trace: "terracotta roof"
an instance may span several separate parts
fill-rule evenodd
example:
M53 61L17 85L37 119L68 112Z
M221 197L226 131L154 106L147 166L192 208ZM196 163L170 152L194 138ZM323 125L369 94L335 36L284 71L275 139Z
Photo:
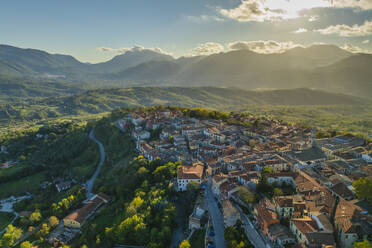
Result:
M293 207L293 197L291 196L279 196L274 198L275 203L282 208L284 207L288 208L289 207Z
M303 218L298 218L290 220L292 221L292 222L301 233L305 235L308 233L317 231L318 229L317 223L312 219L309 217L305 217Z
M189 166L182 166L178 168L177 174L177 178L180 179L202 179L203 167L201 164L195 164L197 165Z
M84 206L64 218L65 219L73 220L81 224L97 209L100 205L104 203L104 201L101 197L97 195L86 203Z

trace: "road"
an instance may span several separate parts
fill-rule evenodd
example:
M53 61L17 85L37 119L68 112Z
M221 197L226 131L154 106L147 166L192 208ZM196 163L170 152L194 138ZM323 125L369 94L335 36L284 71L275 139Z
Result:
M268 247L269 248L271 247L270 244L267 244L260 235L255 228L249 219L244 213L241 208L237 205L233 205L237 208L241 216L241 219L244 225L245 234L252 244L257 248L264 248Z
M226 248L226 245L224 237L224 220L221 212L217 205L217 203L213 195L210 185L208 185L207 189L208 209L212 219L212 222L215 234L215 238L214 236L216 248Z
M93 141L99 146L100 156L100 160L97 167L95 172L91 178L85 183L86 191L86 196L88 199L92 197L93 195L92 191L94 184L94 183L100 172L104 163L105 159L105 153L103 144L98 140L95 138L94 133L94 129L92 129L89 134L89 138Z

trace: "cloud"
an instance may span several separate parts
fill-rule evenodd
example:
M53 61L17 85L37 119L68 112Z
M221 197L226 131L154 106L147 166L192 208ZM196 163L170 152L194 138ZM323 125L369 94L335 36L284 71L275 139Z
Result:
M332 3L328 0L241 0L240 5L234 8L230 9L220 9L220 13L225 16L232 19L236 20L240 22L248 22L253 21L257 22L270 21L279 21L291 19L296 18L303 16L302 11L306 9L309 9L325 7L331 7ZM316 20L315 17L310 20Z
M350 43L343 44L345 45L341 47L341 48L352 53L363 53L372 54L372 51L365 49L361 48Z
M363 42L362 40L362 44L367 44L371 41L368 40L364 40Z
M300 28L295 31L293 33L297 34L309 32L308 31L306 28Z
M123 54L129 51L133 52L138 51L142 51L146 50L168 55L172 55L172 54L159 48L146 48L142 46L138 45L135 45L131 48L119 48L101 47L97 47L96 50L102 52L111 52L121 54Z
M330 26L324 29L320 29L316 30L315 31L320 33L324 35L336 34L343 37L354 37L371 35L372 33L372 21L367 21L362 25L358 25L356 24L352 26L349 26L345 24L335 25Z
M192 56L201 56L214 54L222 52L225 50L224 46L218 43L214 42L207 42L205 43L200 45L193 49L189 55Z
M261 41L238 41L228 44L228 49L231 50L250 50L257 53L266 54L278 53L282 53L290 49L297 47L302 47L302 45L298 44L295 43L291 41L285 42L280 42L269 40L264 41L260 40Z
M220 14L228 18L241 22L254 22L275 21L279 21L302 17L305 17L302 12L306 10L317 8L355 8L365 10L372 9L372 0L240 0L240 4L236 7L228 9L219 9ZM311 22L319 20L319 16L311 16L308 20Z
M203 15L199 16L188 16L186 17L188 21L197 23L204 22L209 22L211 21L222 22L226 20L222 18L221 17L208 15L207 15Z
M318 21L320 17L316 15L312 16L310 16L308 20L309 22L313 22Z
M370 0L328 0L332 5L333 7L342 8L359 8L365 10L367 10L372 9L372 1Z
M97 47L96 49L97 51L106 52L110 52L115 51L115 49L107 47Z

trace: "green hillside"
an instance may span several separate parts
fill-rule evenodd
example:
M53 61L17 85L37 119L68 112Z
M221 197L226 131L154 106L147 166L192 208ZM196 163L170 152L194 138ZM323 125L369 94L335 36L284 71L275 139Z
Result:
M49 119L62 118L76 118L81 119L92 118L96 115L108 112L119 107L136 107L162 105L169 105L195 108L196 107L206 108L223 111L237 111L254 110L256 114L262 114L277 115L278 117L299 122L306 121L307 117L315 121L317 117L332 116L329 118L337 123L340 117L349 120L351 116L363 120L367 123L372 120L371 111L372 105L369 100L350 96L308 89L253 91L245 91L240 89L208 87L192 88L168 87L135 87L135 88L90 90L80 94L60 97L51 97L43 99L34 99L27 102L13 102L0 105L0 125L4 128L11 126L16 126L22 123L38 123ZM365 131L369 124L355 130ZM288 111L284 116L282 111Z

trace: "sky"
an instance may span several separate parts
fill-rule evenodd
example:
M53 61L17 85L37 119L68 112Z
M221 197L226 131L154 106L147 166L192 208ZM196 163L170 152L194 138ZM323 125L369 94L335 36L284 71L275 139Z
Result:
M372 53L372 0L155 0L62 0L1 0L0 11L0 43L25 48L41 49L51 53L69 54L83 62L95 63L105 61L128 50L143 49L151 49L177 57L186 56L204 55L238 49L248 49L262 53L282 52L297 46L308 46L319 43L334 44L352 52Z

